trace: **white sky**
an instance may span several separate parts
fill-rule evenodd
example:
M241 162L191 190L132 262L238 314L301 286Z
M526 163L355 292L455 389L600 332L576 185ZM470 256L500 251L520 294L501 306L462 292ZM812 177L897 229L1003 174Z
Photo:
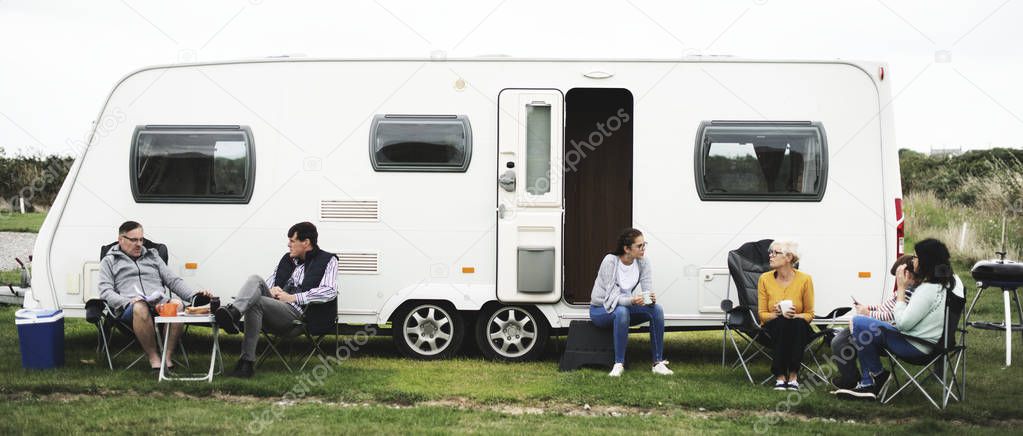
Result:
M520 57L676 58L694 52L757 58L842 59L879 60L889 62L888 80L892 80L898 145L923 151L935 148L1023 147L1023 0L952 2L916 1L798 2L775 0L681 2L625 1L371 1L306 2L274 0L228 1L40 1L0 0L0 146L12 152L66 153L68 142L85 138L109 90L124 74L143 66L196 60L203 61L299 54L315 57L426 57L440 49L452 57L499 53Z

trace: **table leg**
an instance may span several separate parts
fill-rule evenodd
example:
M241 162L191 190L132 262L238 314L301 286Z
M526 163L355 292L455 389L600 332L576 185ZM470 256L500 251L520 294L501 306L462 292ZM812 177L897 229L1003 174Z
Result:
M215 324L212 330L212 342L213 340L211 359L210 366L207 374L206 381L211 383L213 379L214 374L214 370L219 359L219 353L218 328Z
M158 382L168 379L165 374L166 369L167 351L170 324L165 324L165 333L163 339L163 345L161 355L160 369L158 378ZM157 331L160 326L156 326Z

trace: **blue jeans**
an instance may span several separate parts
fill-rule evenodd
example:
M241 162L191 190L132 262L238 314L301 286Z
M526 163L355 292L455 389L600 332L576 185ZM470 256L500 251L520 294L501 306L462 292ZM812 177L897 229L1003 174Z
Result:
M887 322L878 320L867 316L857 315L852 318L852 335L851 342L858 348L857 356L860 364L861 378L861 385L866 386L874 385L872 376L880 373L884 370L881 361L881 352L884 347L897 356L905 358L921 357L927 354L918 349L901 334L896 327Z
M663 360L664 315L662 307L657 303L649 306L639 305L622 306L618 305L613 312L609 313L601 306L590 306L590 318L594 325L603 328L613 325L613 340L615 352L615 363L624 363L626 346L628 338L629 327L650 321L650 338L652 346L652 356L654 364Z

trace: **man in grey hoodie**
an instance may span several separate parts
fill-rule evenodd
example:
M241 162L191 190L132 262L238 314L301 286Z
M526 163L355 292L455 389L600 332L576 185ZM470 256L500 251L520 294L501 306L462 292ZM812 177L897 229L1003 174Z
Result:
M173 301L164 293L165 287L181 298L172 300L183 306L181 301L189 301L197 294L212 296L209 290L191 290L164 262L157 252L143 246L143 227L136 221L127 221L120 226L118 232L118 245L111 248L100 262L98 287L100 295L120 319L131 326L153 369L160 368L160 357L157 349L155 329L151 309L157 304ZM168 340L167 366L172 369L171 356L183 329L183 324L171 324Z

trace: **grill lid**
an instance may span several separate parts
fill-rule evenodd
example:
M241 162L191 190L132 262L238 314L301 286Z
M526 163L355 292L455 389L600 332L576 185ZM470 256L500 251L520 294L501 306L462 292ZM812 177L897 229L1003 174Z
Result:
M1023 263L1019 263L1014 261L1001 259L1002 260L985 260L979 261L971 268L971 274L976 281L981 282L983 286L1016 287L1023 287Z

